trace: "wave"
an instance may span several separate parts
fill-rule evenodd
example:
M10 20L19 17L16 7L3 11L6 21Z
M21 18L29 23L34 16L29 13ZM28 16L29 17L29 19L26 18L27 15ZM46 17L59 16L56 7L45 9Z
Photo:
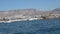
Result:
M28 19L22 19L14 20L4 21L0 21L1 24L2 22L5 23L9 23L19 21L25 21L29 20L29 21L33 20L37 20L37 18L32 18Z

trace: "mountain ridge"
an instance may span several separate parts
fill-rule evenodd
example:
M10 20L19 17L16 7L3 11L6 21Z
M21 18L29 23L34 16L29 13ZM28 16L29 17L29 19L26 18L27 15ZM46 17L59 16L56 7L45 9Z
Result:
M10 16L19 15L23 15L28 16L26 15L30 16L39 15L44 14L42 15L46 15L50 13L53 14L60 14L60 11L56 11L56 9L55 9L51 11L45 11L34 9L16 9L18 10L14 10L2 11L0 12L0 16L3 17Z

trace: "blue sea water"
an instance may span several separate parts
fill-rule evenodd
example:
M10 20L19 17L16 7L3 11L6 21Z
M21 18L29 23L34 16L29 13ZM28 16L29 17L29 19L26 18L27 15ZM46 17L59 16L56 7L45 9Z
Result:
M38 20L26 21L21 21L9 23L0 23L0 34L60 34L60 19L47 19L45 20Z

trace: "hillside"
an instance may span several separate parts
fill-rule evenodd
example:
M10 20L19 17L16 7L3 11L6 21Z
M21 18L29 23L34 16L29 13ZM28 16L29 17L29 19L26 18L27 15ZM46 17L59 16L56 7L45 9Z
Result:
M56 9L49 11L44 11L36 9L22 9L12 10L4 11L0 11L0 17L4 17L11 16L20 15L29 16L33 16L38 15L38 16L42 14L44 15L48 15L49 13L54 14L60 14L60 8L56 8Z
M2 12L1 10L0 15L2 17L10 16L19 15L23 15L30 16L37 15L46 14L48 13L35 9L19 9L17 10L12 10L4 11Z
M53 12L51 13L56 14L60 14L60 8L57 8L51 11Z

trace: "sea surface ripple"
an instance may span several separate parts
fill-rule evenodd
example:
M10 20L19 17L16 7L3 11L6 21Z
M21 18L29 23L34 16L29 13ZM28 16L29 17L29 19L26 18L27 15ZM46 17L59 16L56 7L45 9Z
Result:
M0 23L0 34L60 34L60 19L47 19L45 20L38 20L26 21L21 21L9 23Z

